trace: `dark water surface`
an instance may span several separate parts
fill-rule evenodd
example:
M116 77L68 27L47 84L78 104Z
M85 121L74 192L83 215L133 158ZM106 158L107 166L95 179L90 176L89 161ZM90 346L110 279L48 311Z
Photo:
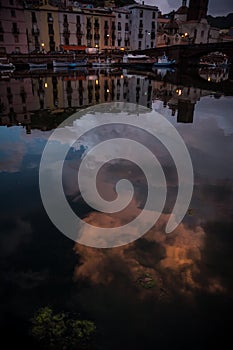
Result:
M212 84L198 76L190 76L186 84L181 72L174 71L136 72L117 69L105 71L43 72L17 72L0 80L1 100L0 152L1 224L0 242L1 260L1 326L2 342L6 339L9 349L15 342L25 348L37 348L29 335L30 320L38 308L49 305L58 311L71 311L95 322L98 332L95 349L209 349L216 345L220 348L232 336L233 290L233 166L233 83L228 80ZM168 196L164 211L156 225L144 236L135 242L119 248L105 249L89 248L73 242L60 233L49 219L43 207L39 190L38 173L41 156L46 143L53 130L64 120L78 110L92 105L112 101L136 103L159 112L173 124L183 138L191 155L194 171L194 190L190 207L181 224L169 235L164 234L164 228L172 209L177 191L177 177L171 157L159 146L132 128L122 130L122 137L131 134L138 140L153 148L164 169L168 185ZM142 203L146 194L146 186L142 179L143 175L130 164L122 162L123 169L114 163L103 169L103 175L100 180L102 190L126 175L135 184L135 197ZM68 166L65 170L64 186L71 204L80 216L97 225L103 223L117 225L119 220L93 210L79 198ZM88 146L98 141L98 135L90 134L82 145L75 149L75 156L68 155L74 162L82 156ZM146 288L146 276L153 280L153 288ZM81 116L76 125L81 128L86 121ZM112 137L113 129L104 132Z

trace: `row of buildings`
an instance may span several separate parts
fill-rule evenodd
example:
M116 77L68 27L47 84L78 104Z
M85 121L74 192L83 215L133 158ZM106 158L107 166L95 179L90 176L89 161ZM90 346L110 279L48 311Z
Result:
M142 4L135 4L121 8L104 8L82 7L77 3L72 1L58 1L55 7L55 3L47 1L35 1L5 0L1 6L0 17L0 47L1 53L8 53L17 52L26 53L36 50L55 51L72 46L75 51L84 47L103 49L128 49L135 50L156 47L156 40L158 9L157 6L149 6Z
M0 53L10 53L15 52L27 53L36 50L40 51L77 50L81 50L86 47L101 49L142 50L157 47L178 44L203 43L212 43L220 41L219 29L210 27L206 19L208 8L208 0L190 0L187 7L187 0L182 0L181 7L169 17L163 16L156 5L152 6L145 5L144 1L120 8L112 7L96 8L73 1L67 0L5 0L0 3Z

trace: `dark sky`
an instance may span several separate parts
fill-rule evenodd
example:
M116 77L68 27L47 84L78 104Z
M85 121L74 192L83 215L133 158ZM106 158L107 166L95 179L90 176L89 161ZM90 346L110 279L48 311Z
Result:
M233 0L209 0L209 14L213 15L214 16L218 16L225 15L232 12L233 14ZM169 12L174 9L177 9L182 4L182 0L145 0L145 4L155 5L159 7L160 10L164 13ZM143 1L141 0L137 0L139 3ZM187 0L187 3L189 3L189 0Z

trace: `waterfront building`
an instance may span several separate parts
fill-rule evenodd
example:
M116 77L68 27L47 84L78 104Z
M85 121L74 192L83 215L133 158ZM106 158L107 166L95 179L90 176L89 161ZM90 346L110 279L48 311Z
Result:
M60 44L59 28L58 23L58 8L49 4L46 1L41 3L39 7L33 3L25 5L25 16L27 29L28 43L28 47L30 53L35 49L44 52L53 51L57 50Z
M130 30L130 50L142 50L156 47L157 20L158 16L158 7L154 6L144 5L144 0L142 4L135 4L123 7L128 9L130 13L130 20L129 24Z
M23 5L17 0L5 0L1 2L0 17L0 54L23 53L27 53L28 49L25 20L24 11Z
M114 8L113 12L115 16L115 47L119 49L126 50L130 48L130 29L129 29L131 17L130 16L130 12L128 9L122 8L118 8L120 9Z

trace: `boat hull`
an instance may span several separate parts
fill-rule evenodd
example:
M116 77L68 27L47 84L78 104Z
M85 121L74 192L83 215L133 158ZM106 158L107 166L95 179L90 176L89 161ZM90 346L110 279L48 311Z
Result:
M47 69L47 64L39 64L29 63L29 68L32 69Z
M73 68L87 66L87 62L85 59L85 61L69 62L61 62L53 61L53 67L56 68Z

